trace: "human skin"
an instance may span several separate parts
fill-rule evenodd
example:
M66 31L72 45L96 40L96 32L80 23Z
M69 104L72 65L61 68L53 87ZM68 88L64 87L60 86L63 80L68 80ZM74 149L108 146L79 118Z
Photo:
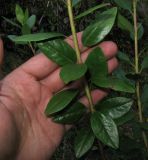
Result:
M50 99L52 98L53 94L65 88L63 81L59 77L60 68L53 62L41 53L33 57L16 69L6 76L0 83L0 160L7 160L11 159L20 160L48 160L52 155L60 143L65 133L71 126L57 124L52 121L51 118L45 116L44 111ZM117 48L116 44L110 41L106 41L99 44L105 55L108 61L109 74L119 65L115 57L117 52ZM83 47L81 40L82 33L78 33L78 39L83 61L84 61L89 53L93 49L89 48ZM96 103L107 95L106 91L99 90L95 90L90 94L92 94L93 102ZM2 61L3 53L3 45L0 39L0 62ZM88 102L86 97L81 97L80 101L88 107ZM73 47L72 37L70 37L65 40ZM74 87L78 87L79 83L74 85Z

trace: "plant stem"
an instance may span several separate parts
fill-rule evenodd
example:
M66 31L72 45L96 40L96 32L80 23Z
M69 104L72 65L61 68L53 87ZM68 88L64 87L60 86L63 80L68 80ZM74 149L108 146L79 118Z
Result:
M133 0L133 11L134 27L134 40L135 56L135 73L138 74L139 74L140 70L139 72L139 63L138 48L138 30L137 25L138 27L137 22L137 0ZM143 118L142 109L142 105L140 97L140 83L138 80L136 83L136 92L137 100L138 110L139 118L139 122L142 122L140 123L144 122ZM143 130L142 134L145 146L148 151L148 142L147 137L144 131Z
M136 10L137 6L137 0L133 0L133 10L134 14L133 12L134 26L134 40L135 54L135 71L137 75L139 72L139 64L138 49L138 35L137 20L137 8Z
M73 13L72 4L71 0L67 0L68 13L70 22L71 29L73 38L74 45L76 53L78 63L80 64L83 63L81 57L81 53L79 47L77 36L76 30L75 26ZM90 112L94 112L95 111L94 109L93 100L92 102L91 92L87 82L84 76L84 83L85 91L89 104L89 106Z
M32 42L29 42L29 46L33 54L34 55L35 55L35 51L31 43Z

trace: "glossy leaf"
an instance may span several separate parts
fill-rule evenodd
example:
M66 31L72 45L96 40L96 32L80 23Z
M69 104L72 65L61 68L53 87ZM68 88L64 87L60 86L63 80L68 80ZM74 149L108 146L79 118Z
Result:
M141 67L142 70L147 69L148 69L148 55L146 56L145 56L142 62Z
M35 24L36 20L36 15L33 15L29 17L26 23L29 27L31 30Z
M51 41L45 43L41 43L38 45L40 49L48 58L52 60L59 65L62 66L69 64L73 64L76 63L77 60L75 52L73 48L68 44L64 41L59 39Z
M81 129L78 134L76 138L75 139L74 148L77 159L78 158L82 157L92 146L94 142L95 137L92 131L93 130L87 129Z
M119 140L118 133L116 125L112 119L108 116L106 116L99 112L94 112L91 117L91 126L94 133L98 139L104 143L104 144L116 149L117 149L119 144Z
M138 24L138 40L139 40L143 37L144 33L144 28L142 24L140 24L142 23Z
M126 72L125 71L122 67L123 66L119 66L113 73L113 77L114 76L117 78L124 80L126 82L127 80L128 83L132 83L134 87L134 82L129 80L126 76ZM118 58L119 58L119 57L118 56Z
M8 23L18 28L21 28L20 25L19 25L16 23L7 18L2 16L3 19Z
M134 111L130 111L128 112L121 117L113 120L115 121L115 122L117 126L120 126L132 120L132 118L133 120L135 116L133 112Z
M67 83L66 84L72 81L77 80L84 76L87 70L87 66L84 64L68 64L63 67L62 68L60 74L61 79L65 82L63 83Z
M128 55L120 51L119 51L117 55L118 58L122 61L128 63L126 64L131 64L131 63L130 59Z
M98 46L97 48L93 49L90 54L89 54L87 59L86 62L85 62L89 70L91 75L96 77L105 76L107 76L108 72L108 68L107 64L106 60L107 61L105 57L103 52L102 51Z
M63 91L62 91L54 95L49 102L46 108L45 113L47 116L52 115L50 114L56 113L62 110L69 105L70 102L75 98L78 93L78 91L76 90L65 90Z
M56 117L55 115L53 119L54 121L55 122L65 124L72 124L80 120L86 111L86 107L81 103L80 102L76 102L76 103L72 105L69 109L67 109L64 113L56 115Z
M115 7L113 8L108 10L99 15L99 18L97 18L96 22L88 26L84 31L82 37L82 41L85 47L86 46L92 46L98 43L103 40L106 35L110 32L113 26L116 16L117 12L117 8Z
M109 88L113 90L118 91L124 92L133 93L135 92L135 88L134 88L133 84L132 84L127 81L123 80L113 77L93 77L92 81L96 86L105 88Z
M15 11L16 17L19 23L20 22L22 26L24 23L24 13L21 7L17 4L16 3Z
M72 0L72 6L74 7L79 4L82 0Z
M132 10L132 1L130 0L114 0L115 3L120 7L124 9L126 9L130 11Z
M96 10L107 6L110 4L108 3L104 3L106 4L100 4L96 6L91 8L84 12L75 17L75 19L79 19L86 16L90 14Z
M13 40L15 42L34 42L50 39L60 37L64 36L63 35L59 33L52 32L50 33L37 33L24 35L20 36L16 36Z
M123 97L115 97L117 98L112 98L105 100L97 105L96 108L98 108L100 112L107 116L109 116L114 119L118 118L122 116L127 113L130 109L133 103L132 99L127 98Z
M123 16L119 13L118 16L117 21L118 19L117 23L118 21L118 26L120 29L128 31L129 33L133 32L134 28L134 27L131 23L127 18Z

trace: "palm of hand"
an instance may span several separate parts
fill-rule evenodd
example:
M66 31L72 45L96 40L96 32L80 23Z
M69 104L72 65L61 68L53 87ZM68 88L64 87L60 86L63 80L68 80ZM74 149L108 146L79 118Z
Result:
M26 160L27 159L33 160L48 159L53 153L56 148L59 144L65 132L67 127L63 125L56 124L49 118L44 115L44 110L48 102L52 96L52 94L64 88L64 84L61 80L59 76L59 72L60 70L57 65L47 59L43 54L39 54L31 59L20 67L7 76L1 83L1 101L4 105L3 113L5 114L5 118L3 121L4 123L12 125L14 127L6 126L3 127L8 128L12 128L11 132L11 136L13 136L14 142L18 141L16 148L17 153L17 159ZM117 66L117 61L115 57L116 52L117 48L115 44L111 42L103 42L100 46L104 51L108 60L109 72L113 71ZM104 91L96 90L92 92L94 102L95 102L103 98L106 94ZM79 40L80 47L83 52L82 56L85 60L91 49L84 48ZM81 98L81 102L87 105L87 101L85 97ZM78 34L79 39L81 39L81 33ZM72 40L67 41L72 45ZM14 148L13 142L10 147Z
M51 155L58 145L65 131L65 126L53 123L50 118L47 118L44 114L44 110L48 102L52 96L51 90L44 84L43 85L43 80L38 80L33 76L27 73L20 68L19 68L6 77L2 82L1 88L2 96L3 94L2 101L6 106L9 112L13 115L12 117L16 123L17 128L20 130L20 139L18 159L29 159L26 157L30 157L30 159L45 159ZM14 104L10 106L6 104L9 103ZM32 155L36 156L31 158L31 154ZM42 54L38 56L43 56Z

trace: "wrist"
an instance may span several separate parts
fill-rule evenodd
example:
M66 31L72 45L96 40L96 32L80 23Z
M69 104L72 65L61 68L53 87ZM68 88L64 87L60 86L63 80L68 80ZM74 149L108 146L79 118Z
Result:
M19 132L18 132L16 124L14 119L12 115L7 109L3 103L3 102L0 101L0 132L0 158L1 160L5 159L9 160L10 159L12 160L16 155L17 149L18 151L19 141Z
M15 107L17 105L13 103L16 102L12 100L16 98L15 95L11 89L7 87L5 87L1 81L0 84L0 129L1 127L0 132L0 159L4 160L7 159L15 159L19 146L20 138L20 134L18 130L18 124L16 120L16 114L15 116L12 111ZM13 95L14 96L9 96L9 95Z

